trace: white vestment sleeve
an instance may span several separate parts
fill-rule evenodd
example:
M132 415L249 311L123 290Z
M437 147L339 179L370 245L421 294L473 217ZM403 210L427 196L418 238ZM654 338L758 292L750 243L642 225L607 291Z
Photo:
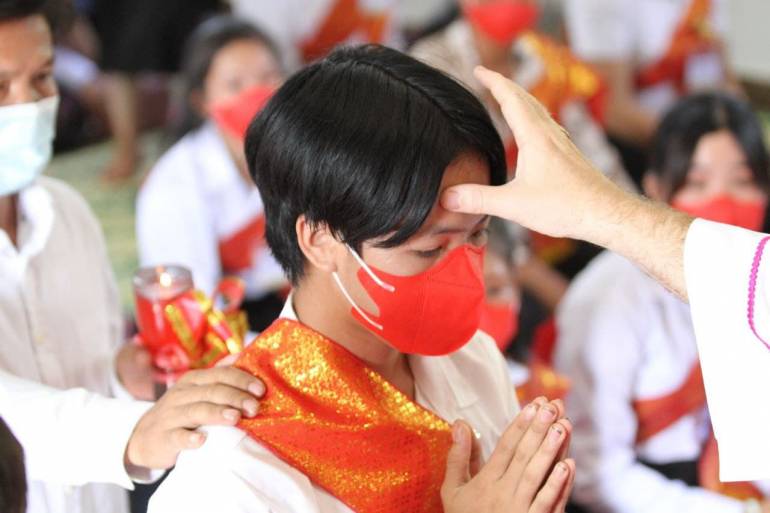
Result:
M92 482L113 483L133 490L133 484L124 464L125 448L136 423L152 404L146 402L112 399L81 389L59 390L0 371L0 414L23 446L28 478L74 486Z
M720 456L720 477L723 481L754 480L770 478L770 440L767 436L767 428L770 424L770 408L767 401L770 388L770 350L752 333L747 316L748 293L751 270L758 245L765 235L721 224L696 219L689 230L685 245L685 275L709 407ZM770 280L770 254L765 254L758 271L755 316L757 330L764 339L770 338L770 305L768 295Z

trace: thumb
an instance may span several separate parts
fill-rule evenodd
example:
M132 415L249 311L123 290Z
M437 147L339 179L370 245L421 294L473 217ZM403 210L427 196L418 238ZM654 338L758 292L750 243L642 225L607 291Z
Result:
M471 429L465 421L458 420L453 424L452 429L453 444L448 453L445 477L443 485L447 490L455 490L470 480L470 461L472 448L471 443Z
M441 204L446 210L471 214L485 214L510 219L511 192L509 188L510 183L500 186L490 186L467 184L450 187L444 191L441 197Z

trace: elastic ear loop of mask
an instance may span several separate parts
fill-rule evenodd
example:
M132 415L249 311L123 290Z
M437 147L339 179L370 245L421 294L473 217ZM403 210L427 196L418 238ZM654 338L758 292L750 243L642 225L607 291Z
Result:
M366 321L379 330L382 331L384 327L369 317L354 301L342 283L337 272L335 270L332 274L338 286L347 300L351 305ZM349 250L359 264L377 285L389 292L394 292L396 287L383 281L371 271L369 267L357 253L349 246L347 246Z

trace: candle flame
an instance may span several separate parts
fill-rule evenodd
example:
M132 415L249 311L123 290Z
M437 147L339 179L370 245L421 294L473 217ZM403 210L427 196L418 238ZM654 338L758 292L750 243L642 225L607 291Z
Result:
M162 287L169 287L172 283L172 278L170 274L164 271L159 276L159 282Z

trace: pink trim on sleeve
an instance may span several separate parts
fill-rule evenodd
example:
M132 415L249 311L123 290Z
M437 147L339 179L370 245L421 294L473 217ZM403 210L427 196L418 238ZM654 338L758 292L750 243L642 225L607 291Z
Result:
M755 303L757 280L758 273L765 247L770 240L770 236L762 239L759 243L756 250L753 261L749 279L748 296L747 315L749 326L757 339L770 351L770 344L760 336L756 328L754 316L755 308Z

